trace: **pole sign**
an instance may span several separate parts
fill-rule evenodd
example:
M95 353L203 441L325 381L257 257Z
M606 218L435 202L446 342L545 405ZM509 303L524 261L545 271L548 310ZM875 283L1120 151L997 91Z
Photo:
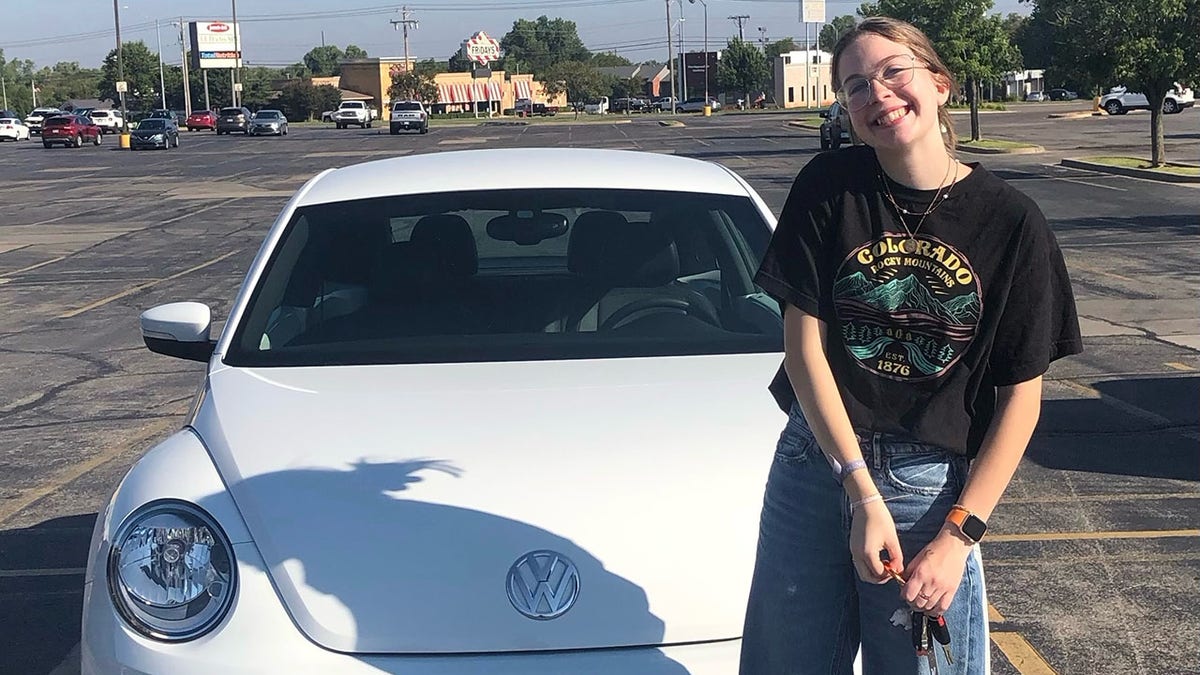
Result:
M484 66L500 59L500 43L487 35L482 30L462 42L462 53L465 58Z
M825 0L802 0L802 19L803 23L825 23L826 19L825 6Z
M241 67L241 28L229 22L217 21L201 21L188 23L191 42L191 64L193 68L206 69L220 68L225 69Z

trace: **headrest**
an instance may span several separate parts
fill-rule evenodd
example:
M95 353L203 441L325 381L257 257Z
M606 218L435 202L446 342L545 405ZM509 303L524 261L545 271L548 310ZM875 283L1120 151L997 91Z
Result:
M675 244L679 261L680 275L685 276L710 271L716 266L709 239L713 231L713 218L707 209L682 207L655 211L651 216L651 222L666 228L670 232Z
M374 257L369 293L377 300L386 302L422 296L440 284L439 263L430 244L410 241L393 243L380 248Z
M425 216L416 222L410 237L410 241L428 247L440 262L441 270L448 278L465 278L476 274L478 267L478 257L476 241L469 225L463 217L451 214L437 214Z
M679 274L677 253L669 231L664 227L651 223L630 223L619 213L608 211L593 211L579 215L572 228L568 246L568 267L571 272L592 281L615 287L651 287L664 285L676 279Z

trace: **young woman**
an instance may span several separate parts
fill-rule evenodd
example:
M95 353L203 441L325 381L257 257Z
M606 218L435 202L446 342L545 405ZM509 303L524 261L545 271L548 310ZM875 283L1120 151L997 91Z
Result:
M872 17L841 38L833 52L833 78L857 136L865 144L815 156L796 178L756 281L784 305L785 361L770 389L788 417L769 473L742 650L742 675L849 673L859 646L865 674L927 672L926 657L917 657L908 627L914 611L947 619L953 665L935 648L940 673L986 673L988 655L978 542L1033 433L1040 412L1041 378L1051 361L1082 350L1074 302L1061 253L1037 205L983 168L957 162L951 121L944 107L957 85L925 35L908 23ZM883 559L907 582L901 587L886 571Z

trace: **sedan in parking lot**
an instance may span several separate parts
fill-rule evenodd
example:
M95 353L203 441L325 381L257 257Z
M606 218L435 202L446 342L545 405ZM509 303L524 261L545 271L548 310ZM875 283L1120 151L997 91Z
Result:
M42 138L43 146L48 149L57 144L79 148L87 141L97 146L102 144L102 129L89 118L67 114L62 114L45 119L42 126Z
M248 134L249 122L252 115L248 109L244 107L228 107L220 109L216 125L216 132L218 135L239 132L244 135Z
M30 136L29 128L25 125L21 119L12 117L0 117L0 141L7 140L19 141L22 140L28 140Z
M216 130L217 114L211 110L195 111L186 118L185 124L189 132L198 129Z
M594 673L725 675L736 671L767 469L783 420L765 388L783 357L780 306L751 281L775 224L769 208L744 180L720 164L661 154L575 149L498 149L421 154L327 170L300 187L270 228L216 337L210 306L193 301L158 305L141 314L142 338L152 352L206 363L202 384L183 428L148 451L127 473L97 520L84 578L82 674L239 672L440 675L459 672L535 675ZM462 171L471 166L537 167L537 171Z
M288 120L280 110L259 110L250 119L248 131L250 135L273 135L282 136L288 134Z
M179 148L179 128L168 118L149 118L143 120L138 124L137 128L130 132L131 137L130 141L131 149L168 149L172 147Z

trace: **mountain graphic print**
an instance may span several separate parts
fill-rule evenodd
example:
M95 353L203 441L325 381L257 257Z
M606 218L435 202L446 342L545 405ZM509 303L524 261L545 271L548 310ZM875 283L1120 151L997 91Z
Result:
M858 365L882 377L906 381L920 381L939 377L955 364L975 337L982 312L981 291L978 280L965 256L951 246L934 237L923 234L911 239L907 234L885 233L881 238L853 250L839 268L833 288L833 297L845 349Z

